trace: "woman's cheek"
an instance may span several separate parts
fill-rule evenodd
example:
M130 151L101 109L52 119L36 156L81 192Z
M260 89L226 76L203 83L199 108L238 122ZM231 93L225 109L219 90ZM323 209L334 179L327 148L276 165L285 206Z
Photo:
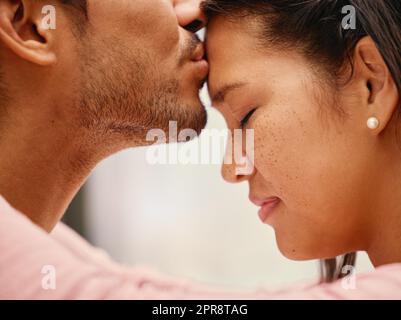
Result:
M259 115L254 121L253 126L255 130L255 166L258 172L264 179L276 194L282 199L286 206L295 210L308 206L307 200L313 187L308 177L314 171L308 158L310 150L308 143L309 129L303 127L304 122L299 114L292 112L285 112L286 106L269 107L269 111Z

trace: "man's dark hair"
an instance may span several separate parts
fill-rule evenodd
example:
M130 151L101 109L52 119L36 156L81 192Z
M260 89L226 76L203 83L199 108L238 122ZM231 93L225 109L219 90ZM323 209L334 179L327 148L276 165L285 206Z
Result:
M5 104L7 103L8 99L7 92L6 90L4 81L2 73L0 68L0 118L4 110L3 109Z
M77 38L81 38L85 34L86 28L86 23L88 20L88 5L87 0L60 0L61 4L65 6L73 22L73 33Z
M87 0L61 0L61 2L62 4L70 6L75 9L79 11L85 15L86 18L87 16L88 7Z

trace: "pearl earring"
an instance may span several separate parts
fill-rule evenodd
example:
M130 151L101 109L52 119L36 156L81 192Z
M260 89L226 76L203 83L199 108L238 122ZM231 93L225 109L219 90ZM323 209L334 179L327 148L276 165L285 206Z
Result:
M378 128L380 123L378 119L375 117L370 117L367 122L367 125L369 129L374 130Z

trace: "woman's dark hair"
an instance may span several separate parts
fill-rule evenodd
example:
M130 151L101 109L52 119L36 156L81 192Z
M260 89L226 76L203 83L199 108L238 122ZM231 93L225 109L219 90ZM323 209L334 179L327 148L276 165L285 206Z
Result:
M261 26L261 33L256 36L263 44L280 48L295 48L312 62L328 72L331 78L337 78L344 66L352 66L352 54L357 44L363 37L368 36L372 38L381 54L397 86L399 92L401 92L401 0L396 0L206 0L203 4L203 8L207 17L211 19L216 16L223 16L234 21L242 17L255 17ZM338 258L328 259L321 261L321 276L323 282L331 282L346 275L343 266L354 266L357 253L350 253ZM356 14L355 18L356 22L355 28L345 28L343 22L346 16L343 9L354 8ZM401 113L399 108L397 114L398 118Z
M203 4L203 8L207 17L211 19L215 16L223 16L234 19L243 16L256 16L262 23L262 32L259 36L266 44L287 47L297 48L308 58L315 63L319 63L331 73L340 69L347 60L352 63L350 59L353 50L360 39L366 36L370 36L376 44L391 73L400 92L401 89L401 1L396 0L264 0L206 0ZM356 29L345 29L342 24L345 15L342 10L347 6L352 6L356 12Z

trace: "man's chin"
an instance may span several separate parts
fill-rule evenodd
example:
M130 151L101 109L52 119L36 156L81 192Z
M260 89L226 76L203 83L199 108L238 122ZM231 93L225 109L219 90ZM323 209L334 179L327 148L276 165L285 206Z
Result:
M181 105L176 107L175 115L171 114L169 117L162 119L159 118L158 124L154 124L152 128L148 128L144 130L140 130L140 134L131 135L133 138L137 137L131 141L136 145L131 145L131 147L136 146L147 146L155 144L161 144L182 143L189 142L199 137L203 129L206 127L208 119L208 115L205 107L201 104L193 105Z
M192 131L196 132L196 135L199 136L204 128L207 126L208 115L205 107L199 102L198 104L189 108L190 112L183 112L185 118L181 117L181 123L179 120L177 125L178 129L178 133L186 133L183 131Z

